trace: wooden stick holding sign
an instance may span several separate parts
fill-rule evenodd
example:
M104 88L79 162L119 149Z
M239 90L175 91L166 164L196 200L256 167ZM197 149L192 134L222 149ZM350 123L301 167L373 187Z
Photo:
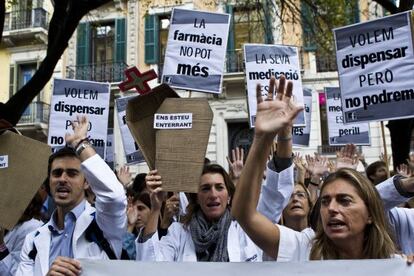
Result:
M187 98L185 99L167 98L158 110L154 124L157 125L157 117L164 119L164 123L159 121L158 127L164 127L156 131L156 155L155 166L159 173L163 179L163 189L166 191L178 191L195 193L198 191L199 181L202 171L212 123L213 113L206 99L195 98L191 99ZM191 122L191 129L189 127Z
M388 179L390 176L389 163L388 158L387 147L386 143L385 134L384 122L382 120L381 122L381 127L382 139L384 151L384 161L386 165L387 177Z

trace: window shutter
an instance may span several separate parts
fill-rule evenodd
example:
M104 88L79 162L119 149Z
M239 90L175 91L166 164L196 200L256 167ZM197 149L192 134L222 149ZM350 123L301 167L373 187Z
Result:
M9 80L9 98L11 98L15 92L14 90L15 86L15 68L14 64L12 65L10 65Z
M225 8L226 13L230 14L230 20L229 33L227 46L227 50L230 52L234 51L235 44L234 31L234 14L233 9L234 9L233 5L226 5Z
M158 17L155 15L146 15L145 20L145 63L150 64L154 64L158 63L159 58L158 49L158 39L159 33L158 35L159 30L158 25Z
M264 6L264 15L265 33L265 43L269 44L273 44L274 42L272 26L271 3L270 5L269 2L271 1L265 1Z
M90 26L89 22L85 22L87 23L80 23L78 27L77 34L77 65L85 65L89 63L90 57L89 59L90 45Z
M115 62L125 62L126 40L126 19L124 18L119 18L121 19L116 19L115 26L116 30L115 45Z
M312 13L311 9L308 4L303 1L301 1L301 16L303 35L304 46L304 50L309 51L315 51L316 49L316 44L314 38L314 36L312 30L313 26L312 21L313 23Z

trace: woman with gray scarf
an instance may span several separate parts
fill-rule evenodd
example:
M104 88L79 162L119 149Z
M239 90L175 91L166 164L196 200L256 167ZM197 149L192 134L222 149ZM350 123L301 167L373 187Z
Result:
M165 198L165 193L162 189L162 181L156 170L149 172L146 178L147 186L151 193L151 213L147 224L136 242L136 260L143 261L179 261L246 262L262 261L262 251L253 243L240 226L231 216L230 211L232 199L235 191L235 187L226 171L218 164L209 164L204 167L200 180L199 190L197 194L190 195L186 216L179 222L172 223L168 230L168 234L160 239L156 232L162 203ZM282 170L278 170L269 165L268 170L268 185L265 189L272 189L274 193L280 190L293 189L293 171L292 166L288 166ZM280 216L284 206L273 206L273 215ZM264 201L269 204L271 200ZM262 192L266 195L271 193Z
M159 240L156 233L161 204L165 197L162 187L161 177L156 170L149 172L146 179L148 188L151 192L151 203L152 207L149 220L143 232L143 236L137 239L137 260L154 261L216 261L220 262L237 261L261 261L261 252L231 217L230 212L231 201L235 188L227 173L221 166L214 164L209 164L204 167L200 182L198 194L191 194L187 209L187 213L182 222L172 223L168 230L168 234Z

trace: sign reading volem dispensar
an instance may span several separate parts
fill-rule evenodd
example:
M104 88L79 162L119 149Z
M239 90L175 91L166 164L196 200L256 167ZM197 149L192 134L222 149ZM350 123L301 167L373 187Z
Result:
M414 71L414 61L411 22L410 17L412 12L406 12L367 22L336 29L334 31L336 42L337 63L341 89L343 114L345 123L385 120L414 117L414 80L412 76Z
M50 112L49 127L48 143L52 148L52 150L65 146L65 133L72 133L72 121L76 120L78 115L86 115L89 119L88 133L90 136L90 140L98 154L105 159L107 135L109 107L110 89L109 83L102 83L85 81L62 79L55 79L54 81Z
M267 97L269 87L268 87L270 78L273 76L278 80L283 74L287 80L293 82L293 90L292 97L295 104L299 106L304 106L303 93L300 72L299 60L297 48L292 46L277 45L245 44L244 47L246 70L247 90L250 127L254 127L257 109L256 108L257 104L256 89L257 84L260 84L262 97ZM305 116L302 111L297 117L294 123L295 126L305 126Z
M180 9L175 8L172 13L167 45L164 62L162 81L175 88L205 92L220 94L222 90L222 82L230 19L230 14L214 13Z
M341 99L341 95L339 87L325 87L326 101L326 105L328 125L329 141L329 145L345 145L351 143L357 145L370 145L370 140L369 123L356 123L344 124Z

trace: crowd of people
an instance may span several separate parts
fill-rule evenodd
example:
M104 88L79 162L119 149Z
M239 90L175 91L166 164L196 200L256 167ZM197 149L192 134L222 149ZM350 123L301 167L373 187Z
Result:
M263 100L258 86L257 91L257 110L254 139L247 155L241 148L234 149L228 160L230 172L206 159L196 194L164 192L163 177L156 169L132 178L127 166L114 173L96 153L87 137L88 119L82 116L73 122L73 133L65 135L67 146L51 155L49 159L47 177L15 227L6 233L2 228L0 232L0 275L80 275L82 269L78 259L85 258L110 260L115 259L138 261L242 262L330 260L341 259L382 259L411 257L414 253L414 212L410 198L414 196L414 155L391 176L387 169L387 160L367 164L355 145L344 146L333 161L319 154L302 156L292 152L292 123L301 109L292 104L292 84L282 77L278 82L271 78L267 98Z

